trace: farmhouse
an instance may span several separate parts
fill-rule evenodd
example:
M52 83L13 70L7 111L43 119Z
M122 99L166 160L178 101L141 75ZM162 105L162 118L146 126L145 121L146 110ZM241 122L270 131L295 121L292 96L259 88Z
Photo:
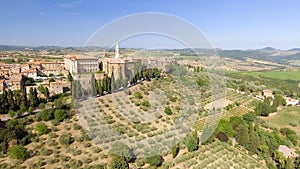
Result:
M284 97L284 98L286 101L286 105L289 105L294 106L298 105L299 101L299 100L294 99L290 97Z
M267 89L266 89L262 91L262 96L267 97L269 97L274 98L273 93L271 90Z
M280 145L278 149L279 152L283 153L283 155L287 158L294 158L298 157L298 154L295 153L295 150L291 149L284 145Z

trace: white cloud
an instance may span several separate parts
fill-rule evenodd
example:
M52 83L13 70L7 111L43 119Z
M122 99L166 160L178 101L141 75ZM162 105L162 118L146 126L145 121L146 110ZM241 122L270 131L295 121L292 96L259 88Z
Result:
M74 6L71 4L66 3L63 3L59 4L59 7L64 8L72 8Z

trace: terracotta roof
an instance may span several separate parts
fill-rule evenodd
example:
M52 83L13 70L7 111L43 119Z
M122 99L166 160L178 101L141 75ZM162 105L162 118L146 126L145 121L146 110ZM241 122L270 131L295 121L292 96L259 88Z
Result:
M36 73L38 71L29 69L22 72L23 73Z
M24 64L20 65L20 67L25 67L30 65L28 64Z
M14 77L16 78L10 78L9 81L18 81L18 82L22 80L22 77L18 77L20 78Z
M74 55L72 56L65 56L64 58L70 59L73 60L89 60L96 59L94 60L99 59L97 57L86 55Z
M272 91L268 89L264 89L266 90L263 90L263 92L267 92L272 93Z
M40 62L40 64L63 64L64 62L57 61L54 61L50 62Z
M119 64L124 63L126 62L122 59L116 58L105 58L102 60L113 64L115 63Z

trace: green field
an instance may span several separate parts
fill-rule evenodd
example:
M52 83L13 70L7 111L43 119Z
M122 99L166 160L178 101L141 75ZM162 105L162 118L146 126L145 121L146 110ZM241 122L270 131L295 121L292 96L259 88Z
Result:
M276 79L289 80L300 80L300 70L296 70L298 71L273 71L257 72L246 72L242 74L249 75L256 77L264 77Z
M279 111L278 112L274 114L270 114L270 116L265 118L262 119L264 119L268 122L274 125L279 128L286 127L290 128L294 130L299 134L300 134L300 107L284 107L284 109ZM292 123L290 122L297 123L298 123L298 126L294 127L293 127L288 123Z
M287 61L290 65L296 66L300 66L300 60L291 60Z

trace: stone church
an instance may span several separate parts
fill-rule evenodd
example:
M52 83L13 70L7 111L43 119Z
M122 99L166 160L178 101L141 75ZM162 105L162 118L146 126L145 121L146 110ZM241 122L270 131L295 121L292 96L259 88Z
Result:
M107 55L106 51L104 50L103 54L103 58L104 59L100 60L99 66L100 70L101 71L105 72L108 76L112 76L112 74L114 75L115 79L122 78L120 79L129 78L131 74L132 75L135 65L135 64L140 61L137 59L129 59L121 58L120 55L119 43L117 41L115 48L115 57L113 58L109 58Z

